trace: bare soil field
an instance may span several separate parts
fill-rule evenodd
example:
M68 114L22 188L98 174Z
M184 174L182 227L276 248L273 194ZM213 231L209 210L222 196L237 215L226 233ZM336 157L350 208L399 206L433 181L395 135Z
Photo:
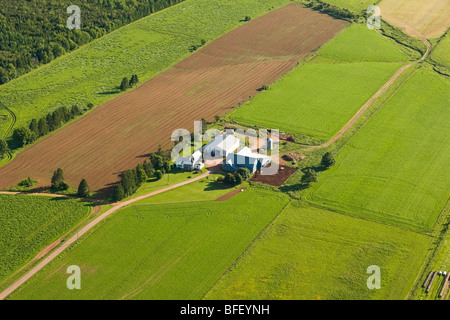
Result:
M174 146L169 137L175 129L184 128L192 131L194 121L203 117L210 122L217 115L223 115L235 106L258 92L262 85L272 83L295 66L298 62L332 38L348 23L308 9L298 4L293 3L247 23L212 42L172 68L150 80L138 88L120 96L96 108L89 114L19 153L14 160L0 168L0 189L10 187L29 176L40 181L40 186L49 184L53 171L60 166L64 171L66 181L75 189L82 178L87 180L92 190L106 190L118 180L119 173L140 163L161 144L164 149Z
M297 169L281 165L280 165L278 173L274 175L263 175L258 171L256 171L254 175L250 180L250 181L255 182L257 182L270 185L279 187L283 185L289 177L293 175L297 170Z
M384 0L378 5L380 6L382 18L391 24L399 27L405 32L413 37L422 38L439 38L450 26L450 22L448 18L450 15L450 0Z

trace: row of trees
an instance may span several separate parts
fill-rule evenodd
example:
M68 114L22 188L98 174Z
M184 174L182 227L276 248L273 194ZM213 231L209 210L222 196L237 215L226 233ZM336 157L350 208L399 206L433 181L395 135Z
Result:
M139 164L133 169L129 169L122 174L121 175L121 182L114 187L112 198L113 201L119 201L135 193L140 186L150 178L156 178L156 180L160 180L166 172L168 174L171 170L170 159L170 154L161 150L160 146L158 152L150 155L149 161L145 160L143 164Z
M0 18L0 85L28 72L34 68L46 63L114 30L148 15L184 1L185 0L94 0L73 2L72 0L46 0L44 4L40 1L18 0L0 0L1 11ZM81 29L69 30L65 24L69 16L66 11L67 7L76 3L81 8Z
M131 76L130 80L129 81L127 77L124 77L119 87L121 91L125 91L130 88L131 88L137 85L139 81L138 76L135 74Z
M311 0L310 2L306 3L305 2L305 6L309 7L312 9L320 11L338 19L342 19L351 21L357 19L358 15L353 13L347 9L338 7L324 2L320 0Z
M84 113L84 109L80 106L74 105L70 108L64 106L60 107L51 113L49 113L38 120L33 118L28 127L21 127L14 130L12 137L13 141L16 143L17 147L22 147L28 144L32 143L40 137L44 136L53 131L59 128L64 123L68 122L78 116ZM93 104L89 103L87 107L92 109Z

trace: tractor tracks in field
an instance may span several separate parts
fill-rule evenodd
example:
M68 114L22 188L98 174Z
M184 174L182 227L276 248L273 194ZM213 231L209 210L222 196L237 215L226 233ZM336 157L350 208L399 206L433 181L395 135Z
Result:
M44 255L48 253L54 249L54 251L52 252L24 275L22 276L5 290L0 293L0 300L3 300L48 264L62 253L66 249L76 242L78 242L79 238L94 228L99 223L113 213L126 206L133 203L146 198L183 186L207 177L214 171L208 171L197 177L151 192L123 202L113 204L113 207L108 210L83 227L83 228L78 231L69 239L63 242L61 246L54 248L48 247L41 251L37 256L42 256L41 253ZM12 193L2 192L4 194L10 194ZM43 251L49 251L47 252L41 252Z
M14 112L7 107L1 102L0 103L0 108L2 108L6 110L10 115L12 120L9 127L8 128L4 134L3 138L5 139L9 136L13 129L17 121L17 118ZM10 161L12 158L12 154L10 150L7 154L7 161Z
M424 61L429 55L432 49L432 45L428 40L423 38L422 41L427 45L427 50L420 59L409 63L403 66L378 90L357 112L343 128L328 141L320 145L310 146L303 148L291 151L292 152L301 151L305 152L327 148L343 136L360 118L364 114L366 110L370 108L377 99L389 89L392 85L408 68Z

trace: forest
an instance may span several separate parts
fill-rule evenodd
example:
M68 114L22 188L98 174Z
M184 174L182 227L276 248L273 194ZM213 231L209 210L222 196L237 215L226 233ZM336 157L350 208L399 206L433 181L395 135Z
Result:
M0 0L0 84L3 84L28 72L33 69L81 46L118 28L148 15L184 1L183 0L47 0ZM81 29L70 30L66 24L70 14L67 13L67 8L71 5L78 5L81 11Z

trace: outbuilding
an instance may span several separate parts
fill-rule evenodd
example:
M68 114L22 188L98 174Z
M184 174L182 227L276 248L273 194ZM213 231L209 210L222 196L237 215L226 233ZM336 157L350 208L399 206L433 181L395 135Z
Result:
M238 170L238 168L243 167L247 168L251 173L253 173L265 166L271 163L271 157L269 156L256 153L252 152L248 147L244 147L236 153L231 153L227 155L226 161L223 166L223 170L231 172Z

